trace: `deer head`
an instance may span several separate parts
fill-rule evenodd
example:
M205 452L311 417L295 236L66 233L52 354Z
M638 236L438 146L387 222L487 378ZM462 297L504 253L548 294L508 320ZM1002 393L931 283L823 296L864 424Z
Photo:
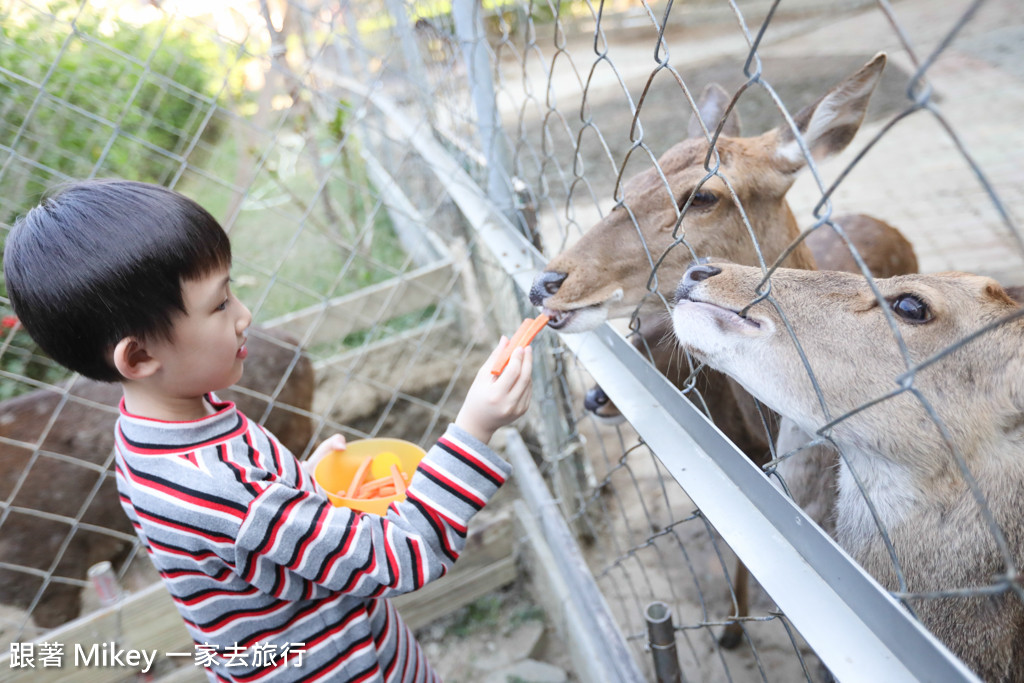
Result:
M952 466L946 438L929 418L919 399L905 391L865 410L856 410L896 390L899 378L912 365L931 358L988 323L1019 310L1017 305L993 279L961 273L902 276L873 280L882 297L880 302L862 275L835 272L779 269L770 276L770 298L753 304L764 276L760 269L715 261L690 268L679 283L673 317L675 332L682 345L713 367L730 375L764 403L811 433L831 420L850 414L832 427L832 435L842 447L883 457L908 471L920 482L933 481ZM996 328L914 373L913 386L931 403L947 428L953 445L965 455L995 452L1014 429L1019 441L1024 432L1024 321L1017 319ZM796 345L781 318L786 318L814 373L814 380L829 411L826 415ZM906 360L895 338L900 335L909 355ZM887 309L896 325L893 330L883 310Z
M666 151L657 166L634 176L624 187L617 206L570 248L551 260L532 286L529 299L552 317L551 327L567 332L583 332L611 318L630 316L639 306L652 312L665 310L655 297L646 296L654 264L663 259L657 269L657 291L668 301L680 277L695 257L713 256L751 265L758 264L758 249L771 264L800 233L797 224L784 196L807 160L791 127L781 126L756 137L739 137L739 121L731 113L715 145L719 165L717 173L709 177L705 163L710 145L697 120L690 121L689 138ZM814 160L824 159L845 149L859 128L886 60L885 54L880 54L794 117L794 122ZM711 132L725 112L730 97L718 86L712 86L702 95L699 114ZM803 243L795 249L785 263L794 267L813 268L813 258Z

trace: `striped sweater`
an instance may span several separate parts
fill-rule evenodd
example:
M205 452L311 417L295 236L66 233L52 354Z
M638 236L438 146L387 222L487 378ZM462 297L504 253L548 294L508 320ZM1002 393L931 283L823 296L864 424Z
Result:
M367 681L438 681L412 634L386 597L413 591L446 573L464 546L468 523L510 475L511 466L482 443L452 424L427 454L410 482L406 501L391 506L385 518L332 506L321 489L276 438L228 403L207 396L216 413L194 422L166 422L130 415L122 404L116 428L116 477L122 505L166 585L195 642L197 664L205 664L210 681Z

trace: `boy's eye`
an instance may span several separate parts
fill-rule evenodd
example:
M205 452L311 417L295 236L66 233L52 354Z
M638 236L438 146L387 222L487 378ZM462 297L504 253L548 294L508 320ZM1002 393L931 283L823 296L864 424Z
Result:
M221 311L226 310L227 307L230 300L226 299L214 310Z

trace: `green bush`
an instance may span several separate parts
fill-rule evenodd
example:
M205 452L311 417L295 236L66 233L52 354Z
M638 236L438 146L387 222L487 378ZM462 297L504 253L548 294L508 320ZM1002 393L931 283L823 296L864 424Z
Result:
M180 158L199 137L211 145L218 133L207 122L224 74L215 45L205 44L179 26L157 22L143 26L126 25L111 14L99 14L88 5L80 12L79 3L60 0L46 6L8 3L0 11L0 149L6 157L0 179L0 220L7 226L38 201L42 193L64 178L119 177L166 184L180 168ZM21 331L0 357L1 368L36 379L53 380L54 367L25 360L39 353ZM10 315L9 307L0 307L0 315Z
M173 160L199 133L209 138L217 132L201 129L219 83L210 81L220 70L211 46L199 44L193 37L174 25L127 26L112 18L84 12L71 21L78 3L52 2L49 12L10 8L0 18L0 102L0 139L7 139L26 171L48 185L55 176L81 177L93 174L126 177L153 182L165 182L178 164Z

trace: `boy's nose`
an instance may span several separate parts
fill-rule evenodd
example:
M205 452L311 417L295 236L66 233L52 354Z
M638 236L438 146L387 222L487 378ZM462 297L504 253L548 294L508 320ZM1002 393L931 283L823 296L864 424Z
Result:
M243 304L238 302L242 309L242 313L237 320L236 327L239 333L244 331L249 328L252 322L252 315L249 309Z

